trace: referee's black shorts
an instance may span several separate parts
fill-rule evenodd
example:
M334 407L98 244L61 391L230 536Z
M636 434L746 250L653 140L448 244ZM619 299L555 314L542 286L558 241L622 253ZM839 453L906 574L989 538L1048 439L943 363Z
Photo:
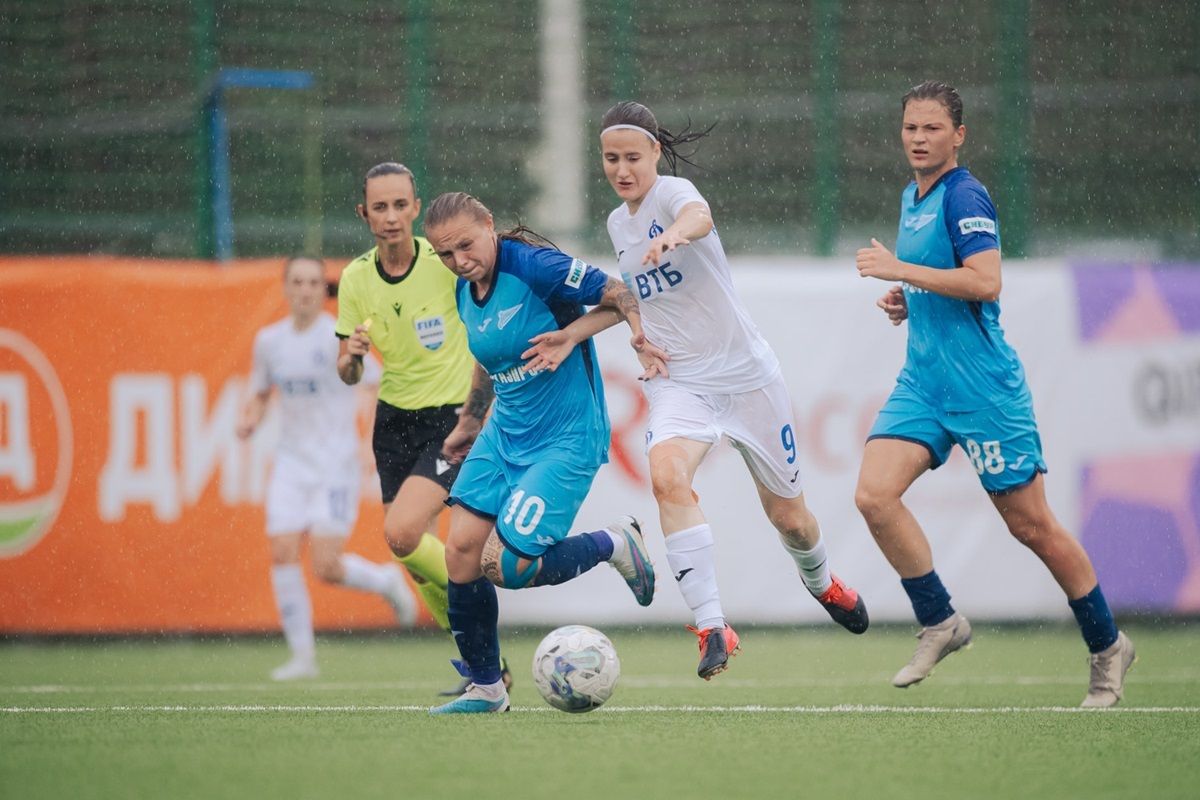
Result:
M430 479L449 491L459 472L459 465L448 464L441 452L444 440L457 423L461 406L453 405L409 410L397 408L378 400L373 435L373 448L382 491L382 499L385 504L393 501L403 481L411 475L418 475Z

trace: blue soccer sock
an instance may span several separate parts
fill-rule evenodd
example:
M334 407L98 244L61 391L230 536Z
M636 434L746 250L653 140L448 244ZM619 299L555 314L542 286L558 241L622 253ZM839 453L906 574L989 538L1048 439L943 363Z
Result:
M901 579L902 585L909 597L916 617L923 627L929 627L943 622L953 616L955 611L950 602L950 596L934 570L925 575L914 578Z
M591 569L598 564L608 560L612 555L614 547L610 535L604 531L598 531L568 537L547 549L541 557L541 568L531 585L537 586L561 584Z
M482 686L491 685L501 680L500 651L498 639L498 604L495 586L483 576L465 585L449 581L447 589L449 604L448 614L451 629L460 653L470 671L472 682Z
M1068 601L1070 606L1080 627L1082 635L1091 653L1095 653L1108 648L1117 641L1118 631L1114 620L1105 598L1098 584L1092 591L1080 598Z

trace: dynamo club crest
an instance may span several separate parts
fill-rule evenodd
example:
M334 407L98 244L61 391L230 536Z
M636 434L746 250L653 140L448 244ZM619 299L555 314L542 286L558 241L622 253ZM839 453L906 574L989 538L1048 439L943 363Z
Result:
M446 331L443 316L438 316L414 320L414 326L420 342L425 347L430 350L436 350L444 343Z

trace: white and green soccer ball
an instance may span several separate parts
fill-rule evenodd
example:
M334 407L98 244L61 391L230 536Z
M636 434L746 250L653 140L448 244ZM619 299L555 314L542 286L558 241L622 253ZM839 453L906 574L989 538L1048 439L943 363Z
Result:
M584 625L568 625L557 629L548 634L537 647L533 660L533 677L535 685L545 700L554 708L571 713L587 712L599 707L612 696L620 674L620 662L612 642L600 631Z

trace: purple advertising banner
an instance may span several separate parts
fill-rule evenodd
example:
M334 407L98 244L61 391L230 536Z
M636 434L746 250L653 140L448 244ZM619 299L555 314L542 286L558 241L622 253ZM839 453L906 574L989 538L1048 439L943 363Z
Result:
M1095 352L1150 346L1151 353L1139 366L1132 380L1133 406L1144 427L1167 434L1159 448L1129 447L1125 453L1107 453L1080 465L1080 539L1091 556L1111 606L1122 611L1198 613L1200 609L1200 450L1194 445L1200 425L1200 360L1183 349L1172 357L1171 343L1200 339L1200 265L1098 265L1073 265L1081 341Z

